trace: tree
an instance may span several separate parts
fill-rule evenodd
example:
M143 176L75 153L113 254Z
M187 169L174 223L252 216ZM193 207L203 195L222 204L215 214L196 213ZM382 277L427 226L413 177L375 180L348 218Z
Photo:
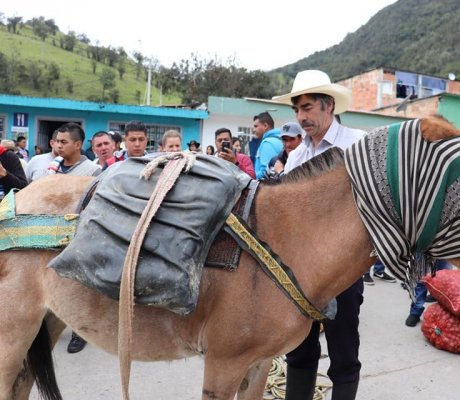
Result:
M16 17L18 16L14 17L7 18L7 26L8 32L11 32L15 34L18 33L18 29L19 27L22 23L23 17Z
M119 55L117 51L113 48L109 46L109 47L105 49L105 58L106 62L109 67L114 67L119 58Z
M68 51L73 52L75 46L77 41L76 35L74 31L69 31L69 33L68 34L63 36L63 48Z
M89 46L90 40L87 36L86 34L79 34L76 36L79 41L85 44L88 44Z
M116 75L114 71L112 69L108 68L104 68L101 74L100 78L100 82L102 86L102 99L105 99L105 91L114 88L116 85Z
M136 52L133 53L133 57L136 61L136 78L139 79L140 77L140 75L143 69L143 65L144 57L141 53L136 51Z
M33 61L31 61L28 66L27 71L28 69L28 76L33 88L36 90L40 90L42 83L42 70L37 62Z
M48 26L50 34L54 36L55 36L58 31L59 33L59 28L56 24L54 20L55 19L49 19L45 21L45 24Z
M92 70L93 74L96 74L97 66L97 61L94 59L91 60Z
M51 29L50 27L45 20L46 19L42 16L38 17L40 18L34 18L31 20L26 22L31 25L34 33L37 36L43 41L45 41L47 36L51 33Z
M117 64L117 67L116 67L119 74L120 80L124 79L123 78L123 76L126 71L126 67L125 58L122 58L120 57Z

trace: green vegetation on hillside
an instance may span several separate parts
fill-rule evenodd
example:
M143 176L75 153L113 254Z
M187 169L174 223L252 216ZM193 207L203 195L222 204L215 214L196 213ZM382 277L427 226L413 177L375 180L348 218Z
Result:
M354 33L349 33L341 43L323 51L317 52L295 63L267 72L259 71L248 71L233 64L231 60L224 64L217 60L202 60L193 55L190 60L180 60L170 68L166 68L136 52L128 56L124 49L92 45L86 36L60 32L54 21L39 17L23 22L21 17L6 17L0 12L0 93L4 93L133 104L144 104L148 66L152 65L151 105L180 104L197 105L207 101L208 96L270 98L275 95L289 91L296 73L305 69L319 69L328 73L334 82L374 68L385 67L444 77L451 73L460 76L460 47L458 43L458 23L460 19L460 0L400 0L379 12Z
M334 81L340 80L374 68L385 67L406 70L435 76L446 77L450 72L460 76L460 47L458 38L460 15L460 0L400 0L380 11L354 33L349 33L340 44L314 54L287 66L275 70L270 73L285 90L289 90L292 80L299 71L307 69L319 69L327 72Z
M0 77L5 79L0 79L0 92L30 96L55 97L82 100L104 101L117 103L136 104L144 103L146 88L146 72L143 66L139 75L136 63L125 55L119 59L125 71L120 79L120 73L118 65L110 66L107 61L96 61L90 52L91 46L76 39L72 51L61 48L61 41L66 35L58 31L55 35L48 35L43 41L35 35L31 26L23 24L16 33L8 32L7 27L0 25ZM177 104L180 98L176 93L162 96L163 104L173 103ZM153 86L151 90L151 104L156 105L160 104L160 91ZM109 81L113 76L113 82Z

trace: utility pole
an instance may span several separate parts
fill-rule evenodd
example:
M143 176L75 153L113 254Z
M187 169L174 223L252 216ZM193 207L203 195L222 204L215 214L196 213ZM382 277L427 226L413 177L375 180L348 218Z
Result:
M151 103L151 85L152 67L152 62L150 58L148 68L148 74L146 92L146 99L145 103L146 105L150 105Z

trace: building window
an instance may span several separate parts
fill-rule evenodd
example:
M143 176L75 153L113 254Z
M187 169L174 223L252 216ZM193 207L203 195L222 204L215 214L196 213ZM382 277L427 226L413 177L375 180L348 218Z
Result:
M6 128L6 115L0 115L0 139L6 139L7 135Z
M388 95L392 95L393 93L393 83L390 81L382 81L381 87L382 89L382 94Z
M242 152L245 154L249 155L249 143L254 136L252 132L252 128L250 127L238 127L238 131L237 133L232 136L234 136L238 137L241 143Z
M161 140L164 133L169 130L175 130L182 133L181 127L177 126L172 126L149 124L145 124L147 129L147 133L148 141L146 151L151 152L158 151L158 146ZM115 122L109 122L109 130L112 130L120 132L123 135L126 124L126 122L119 123Z
M410 99L427 97L433 95L446 91L447 85L446 80L439 78L421 75L413 73L398 71L395 72L397 84L396 87L396 98L403 98L410 97Z

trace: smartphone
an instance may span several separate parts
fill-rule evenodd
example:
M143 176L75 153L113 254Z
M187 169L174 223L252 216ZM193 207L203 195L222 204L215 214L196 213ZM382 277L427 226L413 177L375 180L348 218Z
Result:
M230 149L231 144L230 141L222 141L222 151L225 151L226 149Z

